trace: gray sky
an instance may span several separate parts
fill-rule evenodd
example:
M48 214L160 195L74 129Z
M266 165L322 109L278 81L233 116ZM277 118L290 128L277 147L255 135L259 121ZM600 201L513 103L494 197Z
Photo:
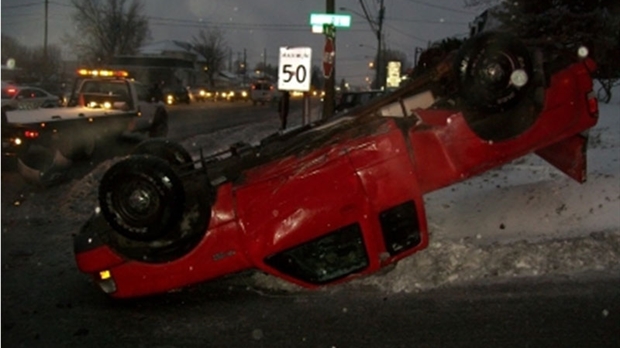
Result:
M320 65L324 40L322 35L310 33L309 14L315 12L325 12L326 0L145 0L145 9L150 23L151 41L171 39L191 41L202 25L216 25L225 31L227 44L231 49L234 60L246 50L250 68L263 59L262 54L266 50L268 63L277 65L280 46L310 46L313 50L313 62ZM468 23L482 9L464 8L464 0L385 0L386 10L383 29L386 47L404 52L413 62L416 47L426 47L429 41L439 40L452 35L465 35L468 31ZM376 53L377 39L362 15L362 9L358 0L336 0L336 12L345 12L352 15L352 25L350 29L340 29L337 34L337 59L336 72L338 81L343 78L355 85L362 84L366 76L374 74L368 68L368 63ZM2 33L14 37L24 44L34 46L42 45L44 34L44 0L1 0ZM49 21L48 32L50 44L61 44L64 33L72 31L70 0L49 0ZM379 0L364 0L372 15L376 18ZM62 47L65 56L70 57L71 53L67 47ZM343 6L348 10L341 11Z

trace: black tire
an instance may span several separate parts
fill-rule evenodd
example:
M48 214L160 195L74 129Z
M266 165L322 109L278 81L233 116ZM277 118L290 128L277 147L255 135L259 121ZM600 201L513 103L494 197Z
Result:
M174 167L179 168L188 168L193 167L189 164L193 163L192 157L186 149L178 143L165 139L149 139L142 142L135 147L131 154L134 155L152 155L161 158Z
M142 156L131 156L117 163L106 172L101 181L99 188L99 202L102 214L115 231L130 240L137 241L153 241L166 236L181 219L185 204L185 194L182 182L172 168L162 159L152 156L146 155Z
M155 138L160 137L166 137L168 134L168 114L164 108L158 108L155 114L152 125L149 131L149 137Z
M513 107L521 101L531 87L534 76L533 72L531 55L526 46L514 37L503 33L487 32L469 39L458 52L454 67L457 74L459 93L467 109L485 112L501 112ZM526 83L519 86L513 83L511 77L514 72L525 72L527 78Z

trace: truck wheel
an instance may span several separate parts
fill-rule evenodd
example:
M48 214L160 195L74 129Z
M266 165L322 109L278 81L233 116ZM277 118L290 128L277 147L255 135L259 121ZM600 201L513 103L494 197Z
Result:
M164 108L159 108L156 112L153 121L153 123L149 132L149 136L154 138L157 137L166 137L168 133L168 117L167 113Z
M153 241L163 237L179 222L183 214L185 202L185 194L182 183L177 175L165 160L152 156L143 155L139 156L132 156L117 163L108 170L102 179L99 188L99 202L102 214L111 226L120 234L130 240L139 241Z
M467 41L459 51L455 63L455 70L458 75L458 85L460 94L468 109L484 112L500 112L508 109L520 102L532 84L533 72L531 56L526 46L515 38L506 34L488 32L479 35Z
M140 143L133 150L131 154L134 155L150 155L158 157L164 160L174 167L178 168L179 167L188 168L193 161L189 153L184 147L177 143L166 139L149 139Z

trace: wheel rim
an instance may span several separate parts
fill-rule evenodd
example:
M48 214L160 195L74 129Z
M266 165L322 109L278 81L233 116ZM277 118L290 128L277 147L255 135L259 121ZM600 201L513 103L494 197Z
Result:
M499 88L511 86L511 80L510 78L512 71L516 70L516 65L512 58L503 51L501 54L484 59L480 64L480 68L477 74L480 79L481 84L490 88Z
M112 202L119 217L128 224L139 229L148 227L157 221L157 216L162 212L161 196L159 191L155 185L141 176L134 176L129 178L126 182L112 197Z

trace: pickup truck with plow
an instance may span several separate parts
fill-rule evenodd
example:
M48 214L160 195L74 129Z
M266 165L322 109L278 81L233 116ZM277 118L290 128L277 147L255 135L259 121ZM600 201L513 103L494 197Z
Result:
M18 171L29 182L45 185L56 181L73 161L88 158L92 155L99 141L124 135L139 132L151 137L163 137L167 135L168 127L168 115L163 103L153 100L149 89L144 85L129 78L126 71L96 70L80 69L70 97L65 107L7 111L2 111L2 144L3 156L15 159Z
M430 243L423 195L467 179L534 152L578 182L585 182L588 130L598 122L598 110L591 75L597 66L584 48L562 52L559 58L507 35L489 32L469 39L458 51L395 91L329 120L319 121L285 133L276 133L257 144L235 144L230 150L193 159L182 146L165 140L146 143L140 151L117 162L104 174L99 187L97 209L75 238L74 249L78 269L91 276L99 288L114 298L126 298L160 293L253 268L309 289L334 284L368 275L422 250Z

